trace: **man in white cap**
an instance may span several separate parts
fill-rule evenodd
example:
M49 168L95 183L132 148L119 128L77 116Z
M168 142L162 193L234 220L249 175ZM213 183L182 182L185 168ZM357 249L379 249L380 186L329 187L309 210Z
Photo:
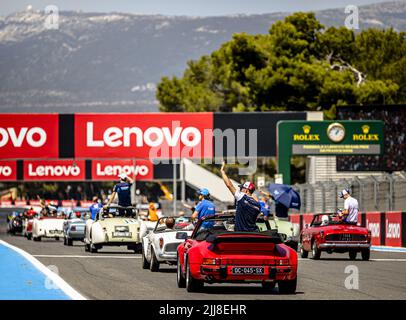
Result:
M355 224L358 222L358 202L355 198L351 197L349 189L344 189L340 192L339 197L344 199L344 209L339 215L342 220L348 223Z
M113 192L109 199L108 203L104 206L105 209L109 207L109 206L114 200L117 194L118 196L118 205L124 207L128 207L132 205L131 202L131 193L132 179L128 178L126 174L123 173L118 176L120 180L114 187ZM131 215L131 212L126 212L129 210L123 209L119 209L119 212L121 216L127 215L127 214Z

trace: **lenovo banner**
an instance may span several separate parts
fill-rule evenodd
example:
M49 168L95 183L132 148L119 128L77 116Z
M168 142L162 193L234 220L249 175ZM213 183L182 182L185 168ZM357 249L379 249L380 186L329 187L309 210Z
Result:
M59 129L59 120L57 114L0 114L0 158L5 159L10 158L43 158L58 157L59 147L58 149Z
M16 162L14 161L0 161L0 181L13 181L17 180L17 169Z
M189 114L171 113L145 113L143 114L75 114L75 158L124 158L167 159L184 157L193 158L212 158L212 145L213 113L193 113Z
M80 181L85 180L85 161L61 160L57 160L53 161L24 161L23 171L24 173L24 180L27 181Z
M381 239L382 229L381 216L381 212L367 212L366 215L366 226L371 232L371 244L374 245L381 245Z
M310 226L310 225L313 220L314 215L312 214L303 214L302 224L302 228L303 230L306 226L306 225Z
M390 246L401 247L402 245L402 213L400 212L386 212L385 215L385 244L386 246Z
M135 177L136 180L153 180L153 165L151 161L145 160L139 160L135 161L135 166L133 160L119 160L115 161L111 160L92 160L92 180L96 181L117 180L118 174L124 173L131 178Z

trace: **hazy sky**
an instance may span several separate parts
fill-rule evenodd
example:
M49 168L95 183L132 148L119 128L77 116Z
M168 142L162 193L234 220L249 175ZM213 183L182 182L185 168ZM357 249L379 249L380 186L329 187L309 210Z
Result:
M57 5L60 11L71 10L80 10L88 12L120 12L150 14L179 15L207 16L218 15L227 15L239 13L244 13L248 14L257 13L265 13L285 11L312 10L318 10L331 8L344 7L349 4L354 5L361 5L382 2L386 2L389 0L108 0L28 0L1 0L0 5L0 15L4 16L13 12L25 10L28 5L32 5L34 9L42 10L48 5Z

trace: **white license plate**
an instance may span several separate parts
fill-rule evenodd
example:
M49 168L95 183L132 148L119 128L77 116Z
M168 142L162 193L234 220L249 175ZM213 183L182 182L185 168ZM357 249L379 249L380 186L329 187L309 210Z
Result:
M265 271L264 267L232 267L231 270L232 274L236 275L241 274L249 274L262 275L266 272Z
M130 232L113 232L113 237L129 237L129 239L132 235L132 233Z

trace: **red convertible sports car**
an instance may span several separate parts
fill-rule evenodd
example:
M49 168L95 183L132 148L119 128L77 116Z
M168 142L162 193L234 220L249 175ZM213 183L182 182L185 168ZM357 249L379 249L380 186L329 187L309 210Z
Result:
M276 230L272 230L267 220L257 220L258 232L234 232L235 216L231 214L217 214L212 216L204 218L199 221L190 237L184 232L177 232L177 239L182 238L186 241L179 245L177 251L177 283L180 288L186 288L188 292L199 291L207 283L261 283L263 288L271 290L278 284L279 293L292 294L296 292L297 278L297 254L293 249L282 243L282 239Z
M348 252L351 260L355 260L358 252L361 252L362 260L369 260L370 256L370 251L371 233L367 228L341 221L338 216L334 215L319 214L315 215L310 226L305 226L301 233L299 246L300 250L300 254L302 258L307 258L310 251L312 252L312 259L320 259L321 252L324 251L330 254L334 252L341 253Z

